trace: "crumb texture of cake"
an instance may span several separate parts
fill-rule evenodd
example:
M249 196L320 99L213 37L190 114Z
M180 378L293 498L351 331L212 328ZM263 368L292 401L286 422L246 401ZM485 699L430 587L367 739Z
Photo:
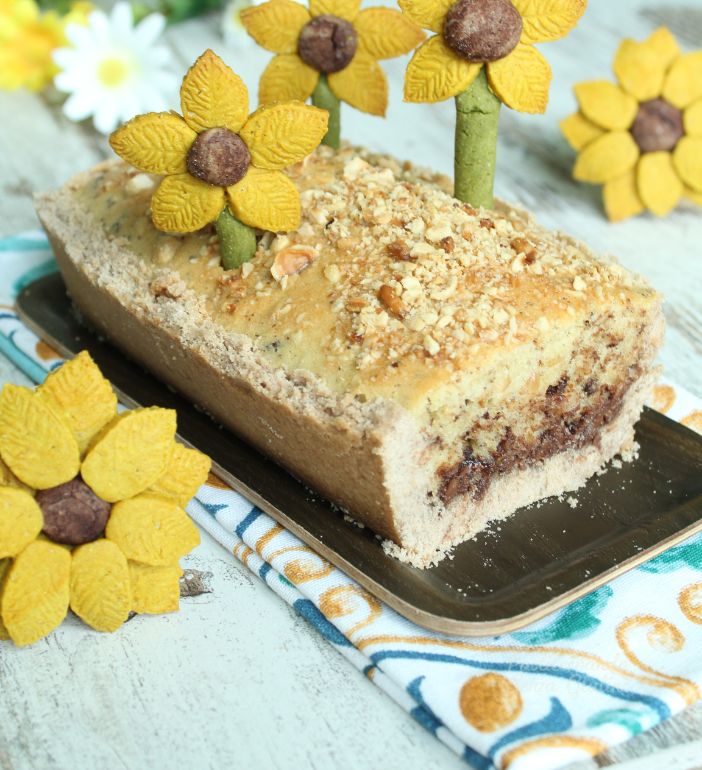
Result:
M634 426L655 376L654 359L664 335L660 296L642 279L611 260L597 259L582 243L538 226L527 213L501 203L496 211L477 210L450 197L448 179L353 147L335 152L323 147L288 173L302 192L302 224L294 234L262 234L255 257L238 270L223 271L213 229L179 237L157 231L150 220L149 203L157 179L117 162L105 163L73 179L62 190L37 197L37 210L51 240L71 296L89 322L138 361L392 543L387 549L421 567L436 562L451 547L522 506L546 496L578 488L608 460L632 446Z

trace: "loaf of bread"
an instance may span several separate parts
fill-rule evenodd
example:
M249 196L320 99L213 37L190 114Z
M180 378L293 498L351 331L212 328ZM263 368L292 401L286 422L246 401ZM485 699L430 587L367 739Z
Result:
M289 172L302 193L303 219L298 232L262 235L255 258L240 269L223 271L213 229L179 237L158 232L150 221L149 202L157 179L117 162L108 162L76 177L58 191L39 195L36 204L72 299L88 323L159 377L383 538L388 551L422 568L437 562L452 547L530 502L578 488L615 455L633 451L635 425L656 373L653 360L664 336L660 296L642 279L613 262L596 258L581 243L536 225L524 212L502 205L496 211L476 210L450 197L445 179L361 150L322 148Z

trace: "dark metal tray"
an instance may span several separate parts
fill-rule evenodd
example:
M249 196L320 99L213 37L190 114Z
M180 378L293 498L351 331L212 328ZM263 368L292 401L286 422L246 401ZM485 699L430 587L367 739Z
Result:
M66 357L86 348L129 405L159 405L177 409L180 437L212 456L217 474L330 561L408 619L433 630L464 635L493 635L519 628L568 603L702 528L702 436L647 408L636 432L641 447L639 459L594 478L577 494L578 506L573 510L568 503L551 498L517 514L456 549L453 557L428 570L417 570L386 555L372 533L345 522L342 515L273 462L216 423L77 321L60 275L51 274L26 287L17 300L18 314L31 329Z

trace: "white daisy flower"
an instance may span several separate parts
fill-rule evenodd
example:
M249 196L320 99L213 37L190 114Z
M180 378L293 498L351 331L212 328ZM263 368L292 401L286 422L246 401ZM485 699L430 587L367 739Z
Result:
M80 121L92 116L95 129L106 135L120 124L140 113L151 111L162 111L171 107L171 97L177 92L178 78L167 70L172 58L169 49L156 43L165 26L165 17L154 12L135 26L131 6L125 2L118 2L109 15L98 9L89 14L87 26L68 24L65 33L71 46L54 51L54 61L62 71L54 79L55 86L61 91L70 94L63 107L63 112L70 120Z

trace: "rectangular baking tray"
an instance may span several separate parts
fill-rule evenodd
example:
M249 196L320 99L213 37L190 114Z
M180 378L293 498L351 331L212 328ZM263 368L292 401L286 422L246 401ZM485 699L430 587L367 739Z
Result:
M579 504L573 509L567 501L550 498L517 513L455 549L452 556L429 570L418 570L385 554L374 533L345 521L343 515L269 459L225 429L79 322L59 273L43 277L26 287L17 299L17 311L25 324L66 358L87 349L128 406L155 405L177 409L181 439L211 455L217 475L392 608L415 623L435 631L459 635L484 636L514 631L565 605L702 529L702 436L652 410L646 409L636 431L641 450L638 459L591 479L575 496Z

